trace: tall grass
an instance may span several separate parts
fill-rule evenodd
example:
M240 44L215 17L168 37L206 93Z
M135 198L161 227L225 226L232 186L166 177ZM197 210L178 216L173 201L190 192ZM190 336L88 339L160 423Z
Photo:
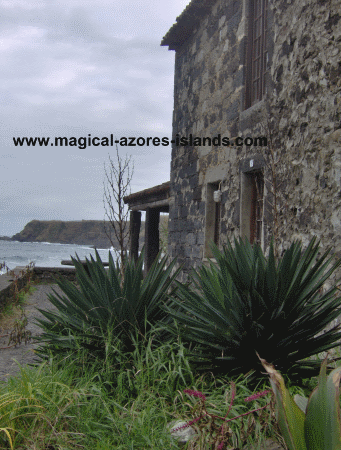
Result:
M187 395L183 390L190 389L204 392L207 398L207 411L211 414L224 417L229 407L231 398L231 379L225 378L216 379L212 374L195 374L189 353L179 340L153 348L153 335L149 335L144 347L136 345L135 351L129 354L123 353L118 345L112 344L105 363L85 364L86 358L81 352L67 355L63 358L49 360L35 367L20 367L20 373L0 386L0 448L48 450L77 448L103 450L122 449L177 449L179 445L168 429L167 424L175 419L190 421L196 416L196 399ZM229 443L241 445L261 444L266 436L275 433L270 411L264 409L262 415L250 416L249 422L242 418L228 423ZM266 383L250 389L247 376L235 379L236 395L228 419L251 410L244 399L260 389L268 388ZM208 421L192 425L197 433L196 439L184 447L188 449L207 449L210 433ZM250 408L263 407L268 400L259 397Z

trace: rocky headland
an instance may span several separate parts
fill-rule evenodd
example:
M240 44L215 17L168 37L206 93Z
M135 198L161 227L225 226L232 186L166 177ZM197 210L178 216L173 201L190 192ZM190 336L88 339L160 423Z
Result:
M23 242L43 242L67 244L86 245L93 246L97 248L110 248L112 245L105 232L105 225L108 226L108 222L92 220L72 221L46 221L34 220L26 224L22 231L7 239ZM140 243L143 244L144 238L144 226L141 227ZM112 234L114 246L118 247L117 242Z

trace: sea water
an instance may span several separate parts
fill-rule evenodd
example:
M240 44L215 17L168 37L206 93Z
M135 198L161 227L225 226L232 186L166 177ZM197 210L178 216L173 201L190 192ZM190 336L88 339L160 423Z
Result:
M83 246L71 244L61 244L42 242L30 242L4 241L0 240L0 264L5 262L8 269L13 269L18 266L26 266L32 262L38 267L62 267L61 260L69 260L77 255L83 260L91 255L95 256L95 250L88 246ZM103 262L107 262L109 257L109 250L115 260L116 258L115 252L111 249L97 249L98 252ZM5 273L4 268L0 273Z

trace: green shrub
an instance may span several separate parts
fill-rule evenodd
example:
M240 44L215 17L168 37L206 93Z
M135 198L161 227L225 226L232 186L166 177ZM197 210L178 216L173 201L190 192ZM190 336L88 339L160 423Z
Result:
M96 251L96 260L91 256L91 261L87 260L87 272L78 258L72 260L75 266L77 279L79 287L67 280L61 279L56 282L63 292L61 296L55 291L49 297L49 301L58 308L56 312L39 310L47 320L36 319L44 332L37 340L43 344L36 352L42 356L62 354L86 349L87 358L105 360L112 344L119 341L123 351L130 352L135 348L134 340L137 332L140 341L144 340L147 333L157 324L160 328L155 340L165 338L166 333L161 324L171 321L161 306L169 302L167 294L177 274L178 270L171 275L176 261L171 262L167 267L167 256L161 259L157 258L146 276L143 279L143 252L136 263L128 260L124 274L125 279L121 280L120 271L109 252L109 270L105 269L98 253Z
M234 249L229 241L222 253L214 246L213 251L217 262L217 266L212 262L209 268L203 266L192 274L193 286L178 285L177 297L173 297L173 304L165 306L165 310L178 321L182 337L186 342L201 342L201 353L200 358L197 347L198 360L203 368L213 368L219 372L231 374L236 373L246 373L254 369L259 377L262 369L256 353L275 365L278 369L296 379L303 376L308 377L318 373L320 361L307 358L337 346L341 335L338 325L323 334L317 335L340 314L340 297L336 296L337 288L333 287L325 292L321 292L325 282L340 264L340 260L333 264L328 251L318 258L319 247L314 238L303 253L300 242L294 242L280 260L276 263L272 244L267 259L258 245L251 245L248 241L236 240ZM176 312L173 305L179 308ZM205 357L206 365L202 364Z

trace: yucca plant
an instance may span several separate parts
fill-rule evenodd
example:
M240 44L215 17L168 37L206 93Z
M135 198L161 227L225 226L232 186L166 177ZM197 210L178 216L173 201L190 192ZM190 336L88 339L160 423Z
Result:
M209 268L203 266L192 274L193 286L178 285L177 297L173 299L173 304L165 307L168 313L178 321L184 342L201 342L201 354L213 369L226 373L246 373L252 370L259 374L262 368L255 352L261 352L266 360L276 365L278 369L294 378L303 376L308 377L318 373L319 361L305 359L337 346L341 335L338 324L323 334L317 335L340 314L340 300L335 286L322 293L323 284L340 265L340 260L333 263L328 250L318 258L319 246L314 237L304 252L300 242L295 241L279 260L275 260L273 245L270 246L269 256L265 257L259 245L252 245L246 240L235 240L234 249L229 241L222 252L214 245L213 252L217 264L211 263ZM178 306L178 312L172 306Z
M54 294L49 294L49 300L57 308L56 312L39 310L47 320L37 319L38 324L43 330L43 334L35 339L42 344L37 350L38 355L45 357L49 354L61 354L79 349L86 349L89 357L104 358L108 354L110 343L120 341L120 348L128 352L133 350L137 333L143 339L155 324L159 325L170 320L161 306L169 301L167 294L180 269L173 271L175 260L168 265L166 256L161 259L159 254L147 275L143 277L143 251L137 261L127 261L124 272L124 279L122 280L119 268L114 262L109 251L109 267L106 271L97 250L95 260L91 255L91 260L87 260L87 271L79 259L71 258L76 270L77 286L65 279L55 280L64 294L61 295L54 290Z

